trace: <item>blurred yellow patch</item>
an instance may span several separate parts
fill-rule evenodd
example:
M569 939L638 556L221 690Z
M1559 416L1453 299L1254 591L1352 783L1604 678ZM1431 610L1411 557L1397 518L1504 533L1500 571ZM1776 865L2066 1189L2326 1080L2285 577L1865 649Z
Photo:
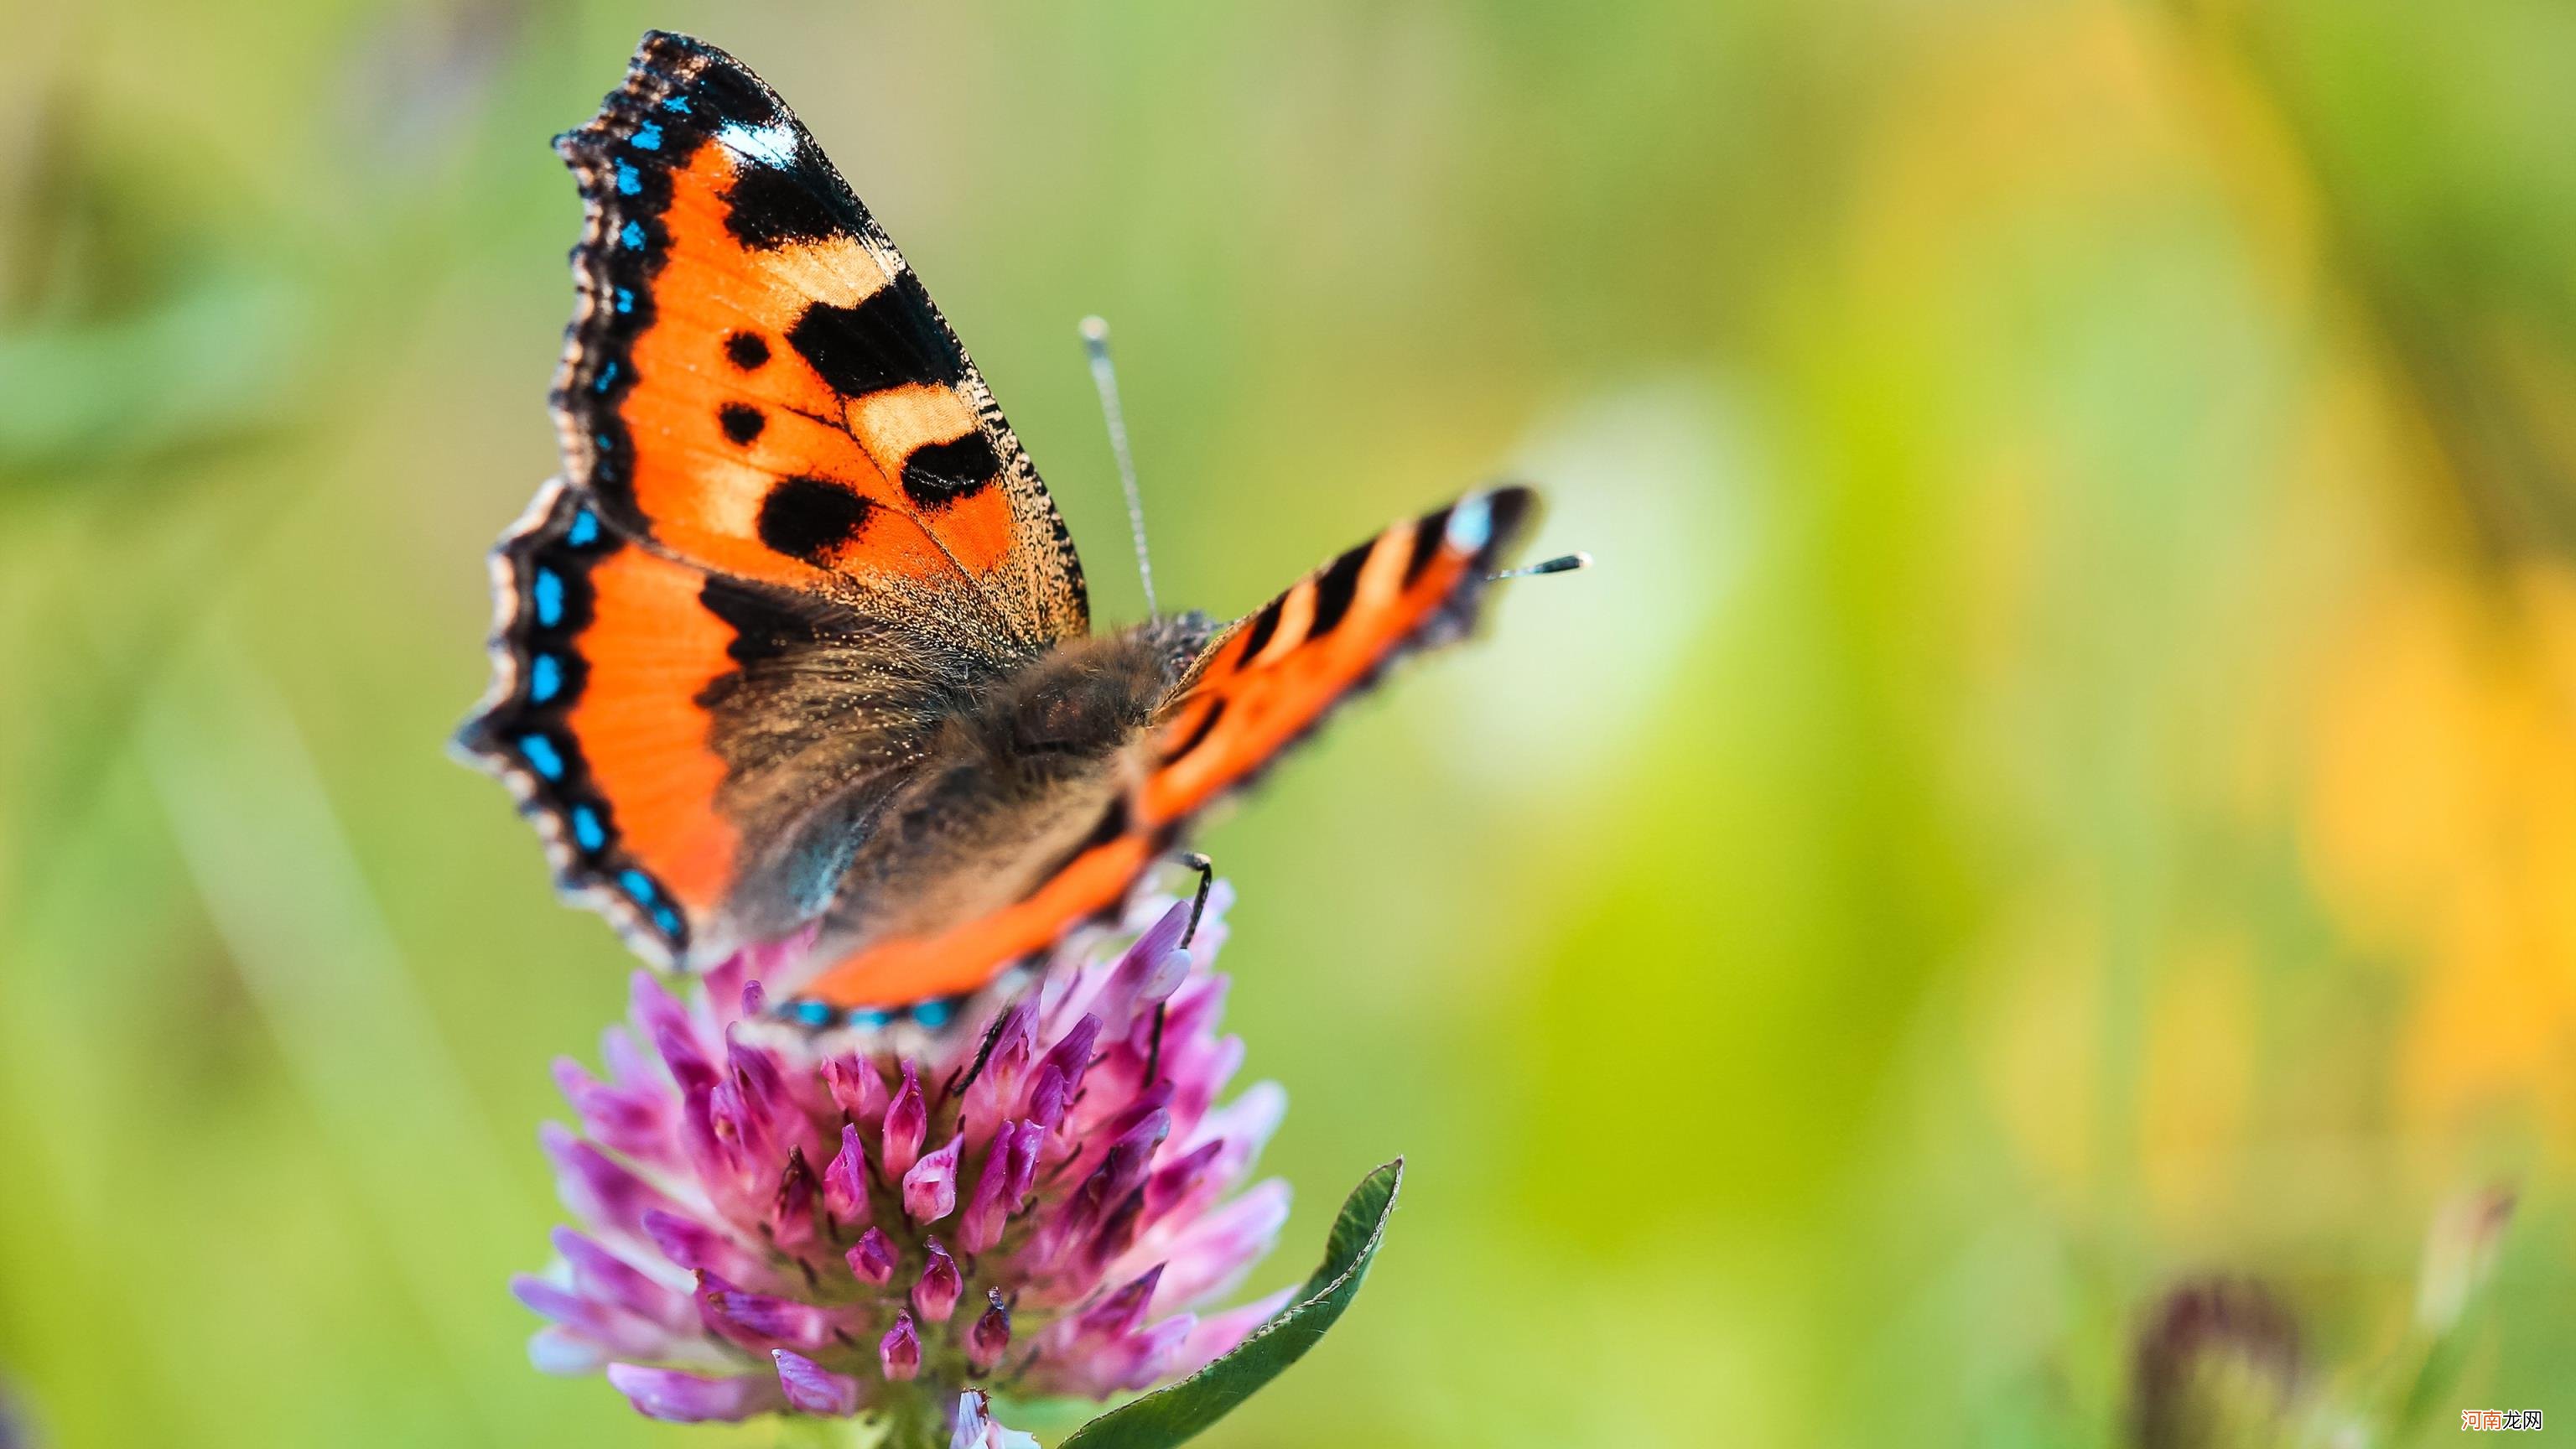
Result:
M2307 861L2328 909L2361 946L2414 964L2421 977L2400 1057L2396 1106L2409 1128L2438 1134L2533 1114L2562 1142L2576 1123L2576 835L2576 580L2558 566L2528 564L2489 587L2426 571L2390 579L2362 602L2329 657L2318 697L2305 824Z
M2139 1110L2143 1176L2152 1204L2166 1218L2206 1217L2225 1207L2235 1165L2243 1149L2253 1081L2254 1013L2248 948L2231 935L2190 946L2154 983Z
M1998 997L1987 1012L1990 1046L1978 1056L1996 1115L2040 1186L2065 1194L2057 1206L2072 1207L2084 1201L2084 1188L2101 1164L2095 1132L2102 991L2095 923L2087 912L2062 909L2030 921L2004 946Z

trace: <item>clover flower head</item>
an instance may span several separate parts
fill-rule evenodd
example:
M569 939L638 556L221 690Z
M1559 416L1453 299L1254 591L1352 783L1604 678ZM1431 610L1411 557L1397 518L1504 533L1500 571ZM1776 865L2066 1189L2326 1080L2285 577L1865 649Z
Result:
M1243 1055L1240 1040L1218 1031L1227 980L1207 969L1224 934L1222 884L1186 950L1187 904L1159 896L1129 914L1123 949L1068 942L1019 995L965 1016L954 1033L841 1042L795 1035L763 1019L764 977L794 958L800 943L739 953L684 996L639 972L628 1025L606 1033L602 1077L566 1060L555 1071L580 1125L541 1134L577 1228L558 1228L550 1270L514 1280L516 1296L550 1322L530 1343L538 1367L567 1375L600 1372L649 1417L733 1421L764 1413L884 1417L922 1443L1001 1447L1032 1442L993 1422L986 1393L1107 1397L1189 1373L1226 1352L1286 1301L1287 1294L1207 1314L1269 1249L1288 1211L1287 1187L1274 1178L1237 1192L1284 1110L1284 1093L1264 1082L1218 1104Z

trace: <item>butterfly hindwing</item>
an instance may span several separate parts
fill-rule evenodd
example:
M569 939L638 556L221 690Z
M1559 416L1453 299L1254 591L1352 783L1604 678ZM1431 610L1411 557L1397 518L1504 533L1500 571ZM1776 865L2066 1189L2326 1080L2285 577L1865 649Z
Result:
M546 839L562 891L609 916L638 952L665 966L706 966L737 945L790 933L817 909L843 837L917 757L938 697L973 684L976 661L924 646L833 602L714 574L624 539L582 491L552 481L495 551L494 689L458 737L461 748L510 784Z
M1142 828L1175 825L1252 779L1401 654L1457 638L1471 625L1488 572L1528 522L1535 495L1517 486L1476 494L1419 518L1401 522L1337 557L1219 635L1173 695L1153 742L1153 765L1136 814Z
M708 746L705 717L689 700L729 669L730 629L700 603L706 574L635 546L612 530L582 493L559 481L548 484L493 553L497 604L494 690L459 735L459 746L509 783L545 838L561 889L604 913L642 955L666 965L685 961L730 887L736 842L733 826L714 808L724 765Z
M1011 960L1046 947L1067 930L1114 911L1199 812L1243 786L1405 653L1453 640L1471 628L1488 574L1528 522L1536 500L1527 489L1507 488L1478 494L1416 519L1403 521L1329 562L1214 638L1183 678L1134 752L1142 786L1112 808L1095 837L1018 903L938 934L873 942L803 984L795 1009L838 1018L974 991Z
M749 581L834 595L874 614L985 628L1026 643L1076 636L1088 628L1081 572L1062 520L981 377L913 272L783 101L752 73L712 45L658 31L644 38L625 81L590 123L558 140L587 202L586 237L574 254L579 301L555 395L570 475L622 531L700 566Z

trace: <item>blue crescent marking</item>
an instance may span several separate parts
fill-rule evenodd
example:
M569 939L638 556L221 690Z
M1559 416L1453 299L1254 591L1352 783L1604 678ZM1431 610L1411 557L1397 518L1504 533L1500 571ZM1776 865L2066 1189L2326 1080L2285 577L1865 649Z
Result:
M657 892L652 880L640 870L629 869L621 873L619 879L622 886L639 902L650 903L656 899Z
M644 248L646 239L643 229L638 222L628 221L620 231L620 242L628 250L640 250Z
M869 1008L855 1008L848 1012L845 1023L852 1027L872 1030L884 1027L891 1020L885 1011Z
M599 525L594 513L585 508L578 512L568 528L566 535L567 544L574 547L586 546L597 538Z
M1453 510L1445 531L1445 541L1451 547L1470 552L1481 550L1490 541L1492 534L1491 506L1488 494L1477 494L1461 501Z
M662 109L673 113L686 114L690 112L691 108L687 99L683 96L675 95L668 98L661 103Z
M658 124L648 122L637 129L630 142L638 149L648 151L657 151L661 148L662 134Z
M828 1003L812 999L800 999L789 1004L786 1012L800 1024L814 1028L829 1026L834 1011Z
M936 1030L946 1025L952 1016L953 1006L949 1001L933 999L915 1004L911 1009L911 1014L916 1023L927 1030Z
M571 819L575 835L581 846L586 850L597 851L605 842L605 830L595 811L586 806L576 808L572 813Z
M529 699L535 703L545 703L557 693L562 683L561 666L552 654L540 654L531 661L529 672Z
M621 287L615 290L614 309L621 314L631 313L633 304L633 295L629 289Z
M564 771L564 761L551 740L540 734L531 734L521 738L519 742L520 751L530 765L542 776L550 780L560 780Z
M564 587L561 578L551 569L539 569L535 576L532 587L532 598L540 626L553 627L561 622L564 605Z

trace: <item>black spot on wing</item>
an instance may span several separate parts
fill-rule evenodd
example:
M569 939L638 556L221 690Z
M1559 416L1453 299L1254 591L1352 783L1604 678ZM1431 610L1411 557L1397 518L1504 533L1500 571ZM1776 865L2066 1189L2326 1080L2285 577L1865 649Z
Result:
M864 224L864 215L849 198L846 187L800 144L796 165L784 168L736 155L737 177L726 193L726 228L737 240L754 249L767 250L854 236Z
M901 484L908 498L924 509L940 509L975 494L991 484L1002 466L990 443L979 429L949 442L925 445L913 450L903 465Z
M1284 592L1268 604L1255 616L1246 630L1244 646L1237 658L1237 668L1247 665L1270 641L1277 629L1287 596Z
M764 497L756 527L763 544L780 553L819 565L863 531L872 503L844 486L822 479L797 475L781 481Z
M1428 567L1439 552L1453 506L1445 506L1417 519L1403 582L1408 590Z
M719 420L726 437L737 445L747 445L757 439L765 429L766 417L758 408L743 403L725 403L719 410Z
M769 360L770 350L766 341L758 335L747 331L736 331L729 334L724 342L727 359L738 369L745 371L756 370Z
M956 385L965 375L966 363L962 351L937 318L917 277L907 269L886 286L851 308L819 303L810 306L787 333L787 340L825 382L842 396L857 397L908 384Z
M1316 579L1313 617L1307 632L1308 641L1324 638L1344 619L1355 597L1360 575L1376 544L1374 540L1343 552Z

